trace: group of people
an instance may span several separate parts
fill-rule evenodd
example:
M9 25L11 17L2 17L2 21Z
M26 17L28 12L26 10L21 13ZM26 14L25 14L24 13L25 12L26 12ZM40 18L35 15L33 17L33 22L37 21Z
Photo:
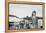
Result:
M15 29L25 29L23 28L27 29L36 28L38 28L38 19L36 15L36 11L33 11L32 14L31 21L29 20L19 21L21 22L17 25L15 25ZM29 21L30 21L30 22L29 23Z
M34 11L33 10L32 15L30 23L29 20L20 21L19 26L18 25L19 29L25 29L23 28L27 29L34 28L38 28L38 20L36 15L36 11ZM17 25L16 24L16 26L17 26Z

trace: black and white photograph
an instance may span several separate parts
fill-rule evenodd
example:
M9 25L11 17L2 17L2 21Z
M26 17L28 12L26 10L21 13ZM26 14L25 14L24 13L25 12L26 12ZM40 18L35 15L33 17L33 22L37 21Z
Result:
M43 16L42 11L43 13L42 9L42 5L38 5L26 4L9 4L9 19L8 26L9 28L7 29L12 30L25 29L40 29L38 28L42 29L43 27Z

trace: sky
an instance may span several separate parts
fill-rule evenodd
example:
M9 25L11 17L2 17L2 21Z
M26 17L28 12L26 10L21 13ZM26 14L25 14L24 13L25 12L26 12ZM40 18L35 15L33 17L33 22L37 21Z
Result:
M32 16L32 12L35 11L36 11L36 16L42 17L42 5L34 5L22 4L9 4L9 14L11 15L15 15L21 18L28 16L31 17Z

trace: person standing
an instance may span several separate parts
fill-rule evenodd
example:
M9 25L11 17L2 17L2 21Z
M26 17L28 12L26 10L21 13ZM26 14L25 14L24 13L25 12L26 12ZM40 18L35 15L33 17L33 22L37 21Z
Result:
M32 14L32 24L33 28L38 28L38 19L36 15L36 11L33 11Z

